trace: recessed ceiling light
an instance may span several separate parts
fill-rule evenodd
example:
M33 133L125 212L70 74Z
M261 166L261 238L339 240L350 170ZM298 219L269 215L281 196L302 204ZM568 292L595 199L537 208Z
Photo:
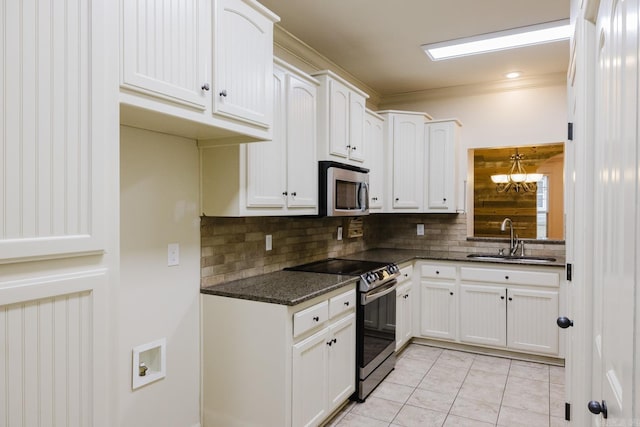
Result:
M569 19L562 20L529 26L448 41L422 45L421 47L430 58L435 61L458 57L484 53L564 40L570 37L570 31Z
M505 77L509 79L514 79L520 77L521 73L517 71L513 71L505 74Z

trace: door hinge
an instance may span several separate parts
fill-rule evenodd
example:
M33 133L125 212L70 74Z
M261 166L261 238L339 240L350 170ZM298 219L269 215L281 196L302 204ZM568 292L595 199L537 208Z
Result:
M574 123L570 122L568 124L568 137L567 135L568 140L572 141L573 139L573 124Z
M566 266L566 280L568 281L572 281L572 265L571 263L567 263Z
M565 419L566 421L570 421L571 419L571 404L567 402L565 402Z

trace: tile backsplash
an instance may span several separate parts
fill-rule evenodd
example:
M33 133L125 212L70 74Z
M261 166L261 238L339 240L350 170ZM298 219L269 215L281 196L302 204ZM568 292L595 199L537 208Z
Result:
M201 287L209 286L279 270L286 267L331 257L338 257L372 248L392 248L413 249L443 252L495 252L505 246L506 241L466 240L466 214L375 214L364 217L364 237L348 238L345 218L287 217L244 217L238 218L216 217L201 217ZM564 257L565 244L527 243L526 248L527 254L538 255L545 254ZM265 251L265 235L271 235L273 250ZM425 236L417 236L416 230L417 224L424 224ZM337 230L341 225L344 230L344 240L337 240Z

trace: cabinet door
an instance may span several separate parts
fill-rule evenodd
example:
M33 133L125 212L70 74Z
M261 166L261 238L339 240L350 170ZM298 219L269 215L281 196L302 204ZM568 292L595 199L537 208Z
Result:
M327 373L329 341L329 329L326 328L293 346L292 365L292 378L293 382L292 395L292 410L293 426L299 426L318 425L321 420L327 416L327 403L328 377Z
M357 93L351 92L349 96L350 103L349 114L349 121L350 137L348 145L349 158L362 163L365 159L368 141L365 140L364 135L365 112L366 108L365 102L365 98Z
M308 208L317 209L317 201L318 181L316 149L317 127L316 128L317 114L316 108L317 87L298 78L293 75L288 75L287 137L287 175L288 207L293 208Z
M369 205L370 209L383 209L383 203L384 178L383 145L383 128L384 122L377 117L370 114L366 114L365 119L365 139L367 146L367 150L366 167L370 170L369 175L369 197L370 195Z
M427 190L426 210L438 212L455 212L455 196L454 192L455 188L455 145L454 134L457 125L453 122L426 124L426 154L427 176L426 182Z
M393 119L393 181L392 185L393 191L393 209L419 210L422 206L423 174L422 162L424 126L423 118L419 116L411 116L395 115Z
M396 305L396 351L411 339L413 335L412 330L412 290L410 284L397 288Z
M334 80L329 80L329 112L330 116L329 121L329 152L333 155L345 158L349 157L349 149L348 149L350 137L349 116L350 100L349 96L350 92L346 86Z
M507 288L507 344L509 348L547 354L558 354L559 340L559 330L556 324L556 320L558 316L558 291L551 291L529 290Z
M421 302L420 309L421 335L435 338L456 339L456 303L457 297L455 289L455 283L441 283L433 281L422 280L421 285Z
M355 390L355 351L356 347L355 336L355 312L331 325L329 329L329 337L332 341L329 347L328 388L328 412L330 412L349 398L349 397Z
M506 345L506 289L502 287L471 285L460 285L460 341L465 342L503 347Z
M213 98L214 113L267 128L271 126L272 118L273 21L244 1L236 0L217 0L216 5L214 66L216 71Z
M286 128L287 124L286 111L286 73L278 67L274 67L273 77L274 97L274 112L273 139L265 142L246 144L246 176L247 208L254 208L261 207L285 209L287 185L286 180L287 175Z
M168 0L162 1L128 0L122 2L123 46L123 86L204 110L210 98L209 92L203 89L208 83L207 70L210 65L210 48L209 25L206 18L209 14L208 2L201 0Z

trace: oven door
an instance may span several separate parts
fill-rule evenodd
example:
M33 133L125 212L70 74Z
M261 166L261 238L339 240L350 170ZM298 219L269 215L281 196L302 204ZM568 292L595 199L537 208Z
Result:
M395 332L396 324L395 311L397 282L393 280L385 285L360 295L358 323L358 346L357 351L359 376L361 380L365 379L395 351L396 336Z

